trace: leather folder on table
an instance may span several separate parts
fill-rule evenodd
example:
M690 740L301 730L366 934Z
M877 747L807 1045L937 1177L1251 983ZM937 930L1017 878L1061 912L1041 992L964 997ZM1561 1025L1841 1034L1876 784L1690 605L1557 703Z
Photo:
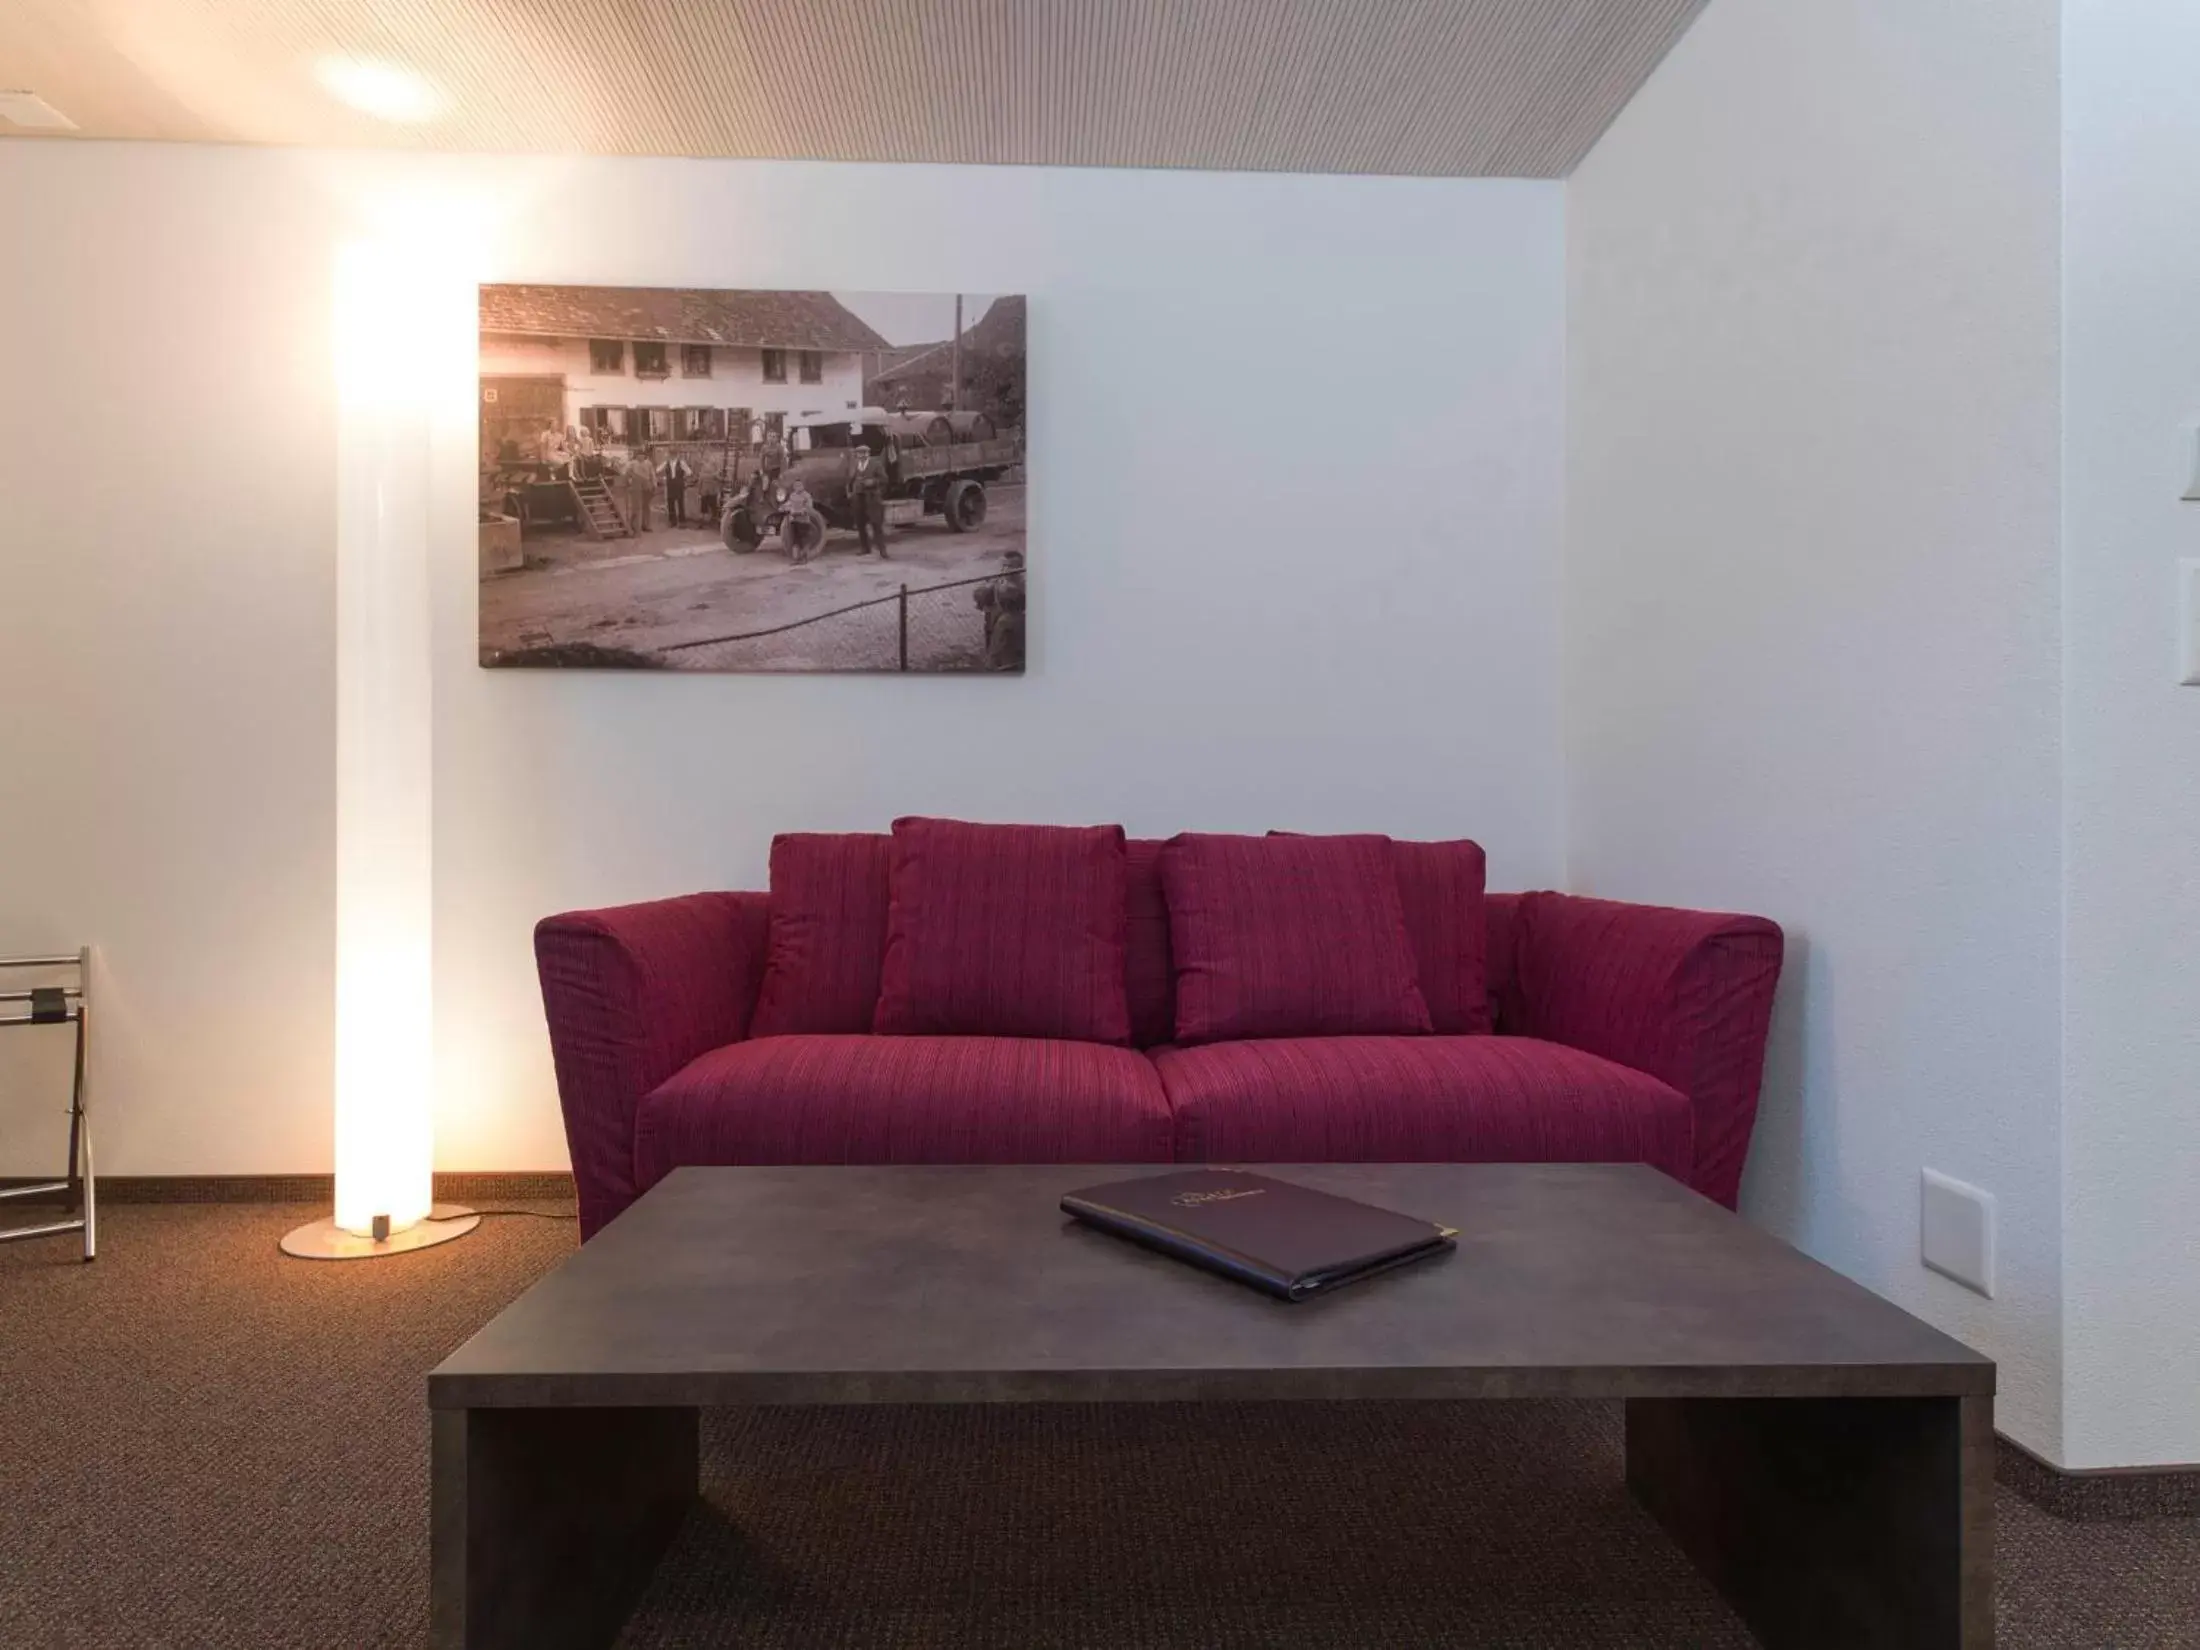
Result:
M1431 1222L1306 1187L1239 1170L1200 1169L1111 1182L1064 1195L1061 1209L1082 1222L1294 1302L1449 1249L1456 1234Z

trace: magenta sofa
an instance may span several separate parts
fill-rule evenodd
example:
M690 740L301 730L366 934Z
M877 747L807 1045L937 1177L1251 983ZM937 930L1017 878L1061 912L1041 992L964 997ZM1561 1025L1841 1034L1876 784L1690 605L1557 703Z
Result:
M1783 936L1771 921L1540 892L1486 897L1486 986L1495 1034L1302 1037L1170 1047L1168 925L1136 919L1142 891L1133 880L1125 962L1132 1005L1133 1047L1003 1036L748 1035L767 952L771 902L765 893L707 893L544 919L534 940L585 1239L677 1166L703 1164L1451 1161L1641 1161L1732 1207L1753 1124Z

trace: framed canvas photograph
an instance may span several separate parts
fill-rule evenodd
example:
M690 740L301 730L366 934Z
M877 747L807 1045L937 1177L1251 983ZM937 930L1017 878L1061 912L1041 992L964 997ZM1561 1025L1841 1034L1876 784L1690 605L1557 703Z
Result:
M1022 672L1026 629L1025 306L1022 296L496 284L480 288L480 659L484 667L754 671Z

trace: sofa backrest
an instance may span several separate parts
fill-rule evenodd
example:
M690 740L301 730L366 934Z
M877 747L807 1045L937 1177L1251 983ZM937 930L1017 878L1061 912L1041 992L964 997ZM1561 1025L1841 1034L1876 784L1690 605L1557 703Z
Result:
M1159 869L1164 840L1132 838L1126 842L1126 954L1125 981L1133 1045L1148 1048L1173 1041L1175 1007L1169 917ZM1517 895L1493 894L1486 896L1486 987L1496 1028L1503 1032L1518 1016L1507 1011L1515 990L1515 940ZM844 909L832 942L872 947L866 977L875 978L885 944L886 914L883 887L867 881L879 908L850 927L845 922L857 913ZM848 852L867 861L883 849L883 834L847 833ZM823 848L831 838L811 839Z
M1173 962L1168 911L1160 873L1160 858L1165 842L1157 839L1129 839L1126 844L1126 989L1133 1044L1144 1049L1174 1040Z
M1134 1044L1144 1049L1171 1042L1174 1035L1173 961L1168 914L1159 868L1164 839L1131 839L1127 842L1126 985ZM1486 987L1493 1025L1501 1032L1517 1021L1517 1010L1510 1007L1516 994L1515 941L1519 894L1485 895L1486 947L1485 955Z
M1485 957L1485 980L1494 1031L1500 1033L1517 1032L1520 1020L1517 979L1517 941L1521 895L1492 893L1485 895L1486 944Z

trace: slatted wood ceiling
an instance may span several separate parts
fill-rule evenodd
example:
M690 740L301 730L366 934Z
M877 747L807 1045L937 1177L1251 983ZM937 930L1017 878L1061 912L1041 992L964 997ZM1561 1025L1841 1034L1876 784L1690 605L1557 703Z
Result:
M1553 177L1570 171L1697 13L1705 0L8 0L0 6L0 87L34 89L97 137L485 150ZM388 59L424 73L448 101L439 119L393 126L340 105L315 82L313 64L332 53Z

